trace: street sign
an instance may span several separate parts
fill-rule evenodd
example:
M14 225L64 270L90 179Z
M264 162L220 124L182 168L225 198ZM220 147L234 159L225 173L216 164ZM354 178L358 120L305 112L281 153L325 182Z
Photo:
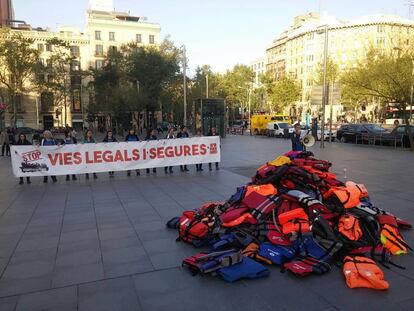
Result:
M314 105L322 105L323 90L323 86L313 86L311 92L311 104ZM335 82L333 89L333 104L339 104L341 101L341 94L340 85L336 83ZM327 104L329 105L332 101L332 88L333 87L329 86L329 96Z

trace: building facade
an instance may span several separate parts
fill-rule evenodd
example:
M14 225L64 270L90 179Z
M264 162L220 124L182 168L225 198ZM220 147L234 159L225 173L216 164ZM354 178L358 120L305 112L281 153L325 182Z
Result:
M0 0L0 24L1 26L5 26L9 24L9 20L10 21L14 19L14 13L13 9L12 2L11 0Z
M70 78L67 82L70 86L70 90L63 106L56 107L50 98L50 94L36 92L30 87L31 91L18 98L16 122L17 127L25 126L40 129L46 129L59 126L72 126L80 129L87 124L87 107L93 97L89 90L88 85L90 78L80 78L79 70L98 69L102 67L108 52L112 49L119 49L122 45L133 42L143 45L158 45L160 41L160 25L148 22L145 17L133 16L128 13L110 11L112 1L96 1L91 1L87 15L87 24L85 32L73 27L61 27L55 32L46 29L34 28L27 24L14 24L11 31L21 33L23 36L34 40L33 47L39 50L41 63L47 64L48 59L55 48L48 44L48 40L55 38L62 40L70 45L70 52L76 59L70 70ZM4 119L5 127L13 125L13 114L10 109L5 112ZM109 11L101 11L105 8ZM94 10L98 8L100 11Z
M292 26L273 41L266 51L267 63L267 70L276 78L282 75L290 75L297 79L302 87L302 93L301 100L295 104L297 117L305 121L306 115L318 116L321 106L312 102L313 92L323 60L325 41L325 24L328 29L328 57L338 66L339 72L338 76L347 69L356 67L361 60L365 59L367 52L372 48L377 48L388 51L413 44L414 22L397 16L380 14L362 17L354 20L341 20L327 14L309 13L295 18ZM340 102L340 96L332 96L334 108L333 121L339 121L344 115ZM368 119L373 115L373 108L368 108L362 115ZM330 118L328 113L325 118Z
M260 85L260 77L266 73L266 57L261 57L263 58L259 58L251 62L249 67L253 72L254 74L253 87L259 87Z

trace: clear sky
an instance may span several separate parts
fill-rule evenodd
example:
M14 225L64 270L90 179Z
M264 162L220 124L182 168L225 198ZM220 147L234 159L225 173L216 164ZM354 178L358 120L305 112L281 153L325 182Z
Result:
M294 16L311 11L327 12L340 18L349 19L365 15L380 13L396 14L408 18L408 11L407 0L114 0L115 9L119 11L129 11L135 15L148 17L148 21L160 23L162 28L162 36L171 35L171 39L178 45L186 44L188 52L189 64L192 74L196 65L210 64L215 71L223 71L238 63L247 63L259 57L264 56L266 47L271 43L272 39L278 35L292 23ZM13 0L16 19L21 19L35 26L55 28L60 25L77 26L83 29L85 25L85 12L88 6L88 0Z

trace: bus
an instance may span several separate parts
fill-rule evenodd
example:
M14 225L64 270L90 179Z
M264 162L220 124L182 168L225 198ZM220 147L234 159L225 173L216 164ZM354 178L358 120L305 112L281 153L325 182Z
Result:
M405 119L404 121L405 116L404 114L406 113L411 116L410 123L412 124L414 120L413 115L411 111L411 106L407 106L405 112L402 110L394 106L390 106L386 108L384 117L386 126L387 125L394 125L397 120L400 124L405 124ZM413 110L414 112L414 108L413 106Z

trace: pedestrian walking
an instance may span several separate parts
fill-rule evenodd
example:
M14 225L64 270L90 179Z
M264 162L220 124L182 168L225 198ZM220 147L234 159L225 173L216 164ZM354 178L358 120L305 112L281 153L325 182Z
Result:
M156 130L152 129L149 129L147 133L147 135L145 139L147 141L158 140L158 138L156 134ZM148 174L150 173L150 169L148 167L146 170L147 175ZM152 169L154 174L156 174L156 168L154 168Z
M177 135L177 138L181 139L185 138L189 138L189 135L187 127L183 125L182 127L181 125L180 131ZM190 170L187 167L187 165L180 165L180 171L183 172L187 172Z
M200 164L196 164L196 171L198 172L203 171L202 164L201 162ZM196 133L196 137L201 137L203 136L201 131L199 128Z
M2 150L2 152L1 156L4 156L6 152L6 156L8 156L10 154L10 150L9 137L8 133L6 130L2 130L0 134L0 142Z
M209 130L208 136L219 136L219 134L217 132L215 127L211 127L210 132ZM215 166L216 170L219 170L219 163L217 162L215 162ZM212 171L212 163L209 163L209 170Z
M167 135L165 139L169 140L170 139L175 139L174 133L174 129L171 127L170 127L167 133ZM171 175L173 172L173 166L169 166L164 168L165 174L168 174L168 171Z
M53 137L51 131L47 130L43 132L43 138L41 141L40 145L43 146L53 146L57 145L57 143ZM51 178L54 183L58 181L57 180L56 176L51 176ZM48 176L44 176L43 182L46 183L48 182Z
M84 140L83 143L85 144L96 143L95 139L93 137L93 132L91 130L87 130L85 134ZM93 178L95 179L99 178L98 177L96 173L93 173ZM89 173L86 173L85 175L86 179L89 179Z
M65 132L65 137L63 141L64 144L67 145L73 144L77 144L77 140L76 137L73 136L73 132L72 132L68 130L66 131ZM70 180L70 176L72 176L72 180L77 180L77 178L75 174L69 175L70 174L66 175L66 181L68 181Z
M27 145L32 145L32 144L27 138L25 134L20 134L19 137L18 142L17 140L16 145L20 146ZM24 182L24 178L22 177L18 178L20 179L19 184L23 184ZM31 183L30 177L26 177L26 181L28 185L29 184Z
M130 129L125 139L125 142L139 142L139 138L136 134L134 129ZM138 168L136 171L136 175L138 176L140 175L140 171ZM127 172L127 176L131 176L131 172L129 169Z
M113 134L112 130L108 130L105 137L104 136L103 142L105 143L109 143L118 142L116 138L113 135ZM114 171L109 171L109 177L114 177Z

